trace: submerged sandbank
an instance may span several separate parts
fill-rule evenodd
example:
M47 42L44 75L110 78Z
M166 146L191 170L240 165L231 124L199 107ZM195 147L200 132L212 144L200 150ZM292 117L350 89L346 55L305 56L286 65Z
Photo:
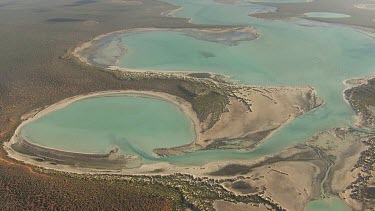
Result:
M310 13L305 13L304 15L305 17L314 18L347 18L351 17L350 15L339 13L323 12L308 12Z

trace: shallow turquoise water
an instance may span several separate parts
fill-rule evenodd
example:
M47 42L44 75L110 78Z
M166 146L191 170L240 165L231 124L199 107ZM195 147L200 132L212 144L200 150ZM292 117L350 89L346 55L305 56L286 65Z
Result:
M298 86L311 85L317 88L318 93L325 102L323 106L293 121L255 150L251 152L241 153L234 151L213 151L199 152L187 155L167 158L168 161L187 163L200 163L220 159L250 159L275 152L294 143L304 141L320 131L336 127L349 126L353 121L353 113L343 99L342 92L345 88L341 81L349 78L367 76L373 73L375 69L375 40L361 33L348 29L334 27L314 26L316 27L302 26L292 23L277 21L269 21L252 18L247 15L249 8L243 6L219 4L210 0L200 1L168 1L185 7L174 15L181 17L190 17L196 23L219 24L240 24L256 26L262 36L254 41L244 42L237 46L229 46L217 43L198 40L175 32L158 31L134 33L123 38L129 50L127 55L120 62L119 66L144 69L211 71L231 76L234 81L245 84ZM203 55L208 53L215 56L207 58Z
M33 132L37 131L33 138L37 144L46 135L44 145L51 146L51 139L57 148L66 147L74 151L102 151L113 145L119 145L125 151L137 154L145 158L145 162L166 161L184 164L196 164L223 159L252 159L276 152L292 144L304 141L320 131L336 127L348 126L353 123L353 112L342 99L342 92L345 88L341 81L349 78L369 76L375 69L375 40L354 30L337 27L313 26L303 26L293 23L281 21L270 21L249 17L248 14L275 10L273 8L244 3L230 5L217 3L212 0L164 0L184 7L174 14L179 17L191 18L193 23L212 24L238 24L255 26L261 34L260 38L233 47L217 43L198 40L175 32L158 31L134 33L124 36L123 41L128 48L128 53L120 61L119 66L143 69L168 70L208 71L220 73L230 76L233 81L244 84L298 86L311 85L317 88L318 93L325 102L323 106L308 113L291 122L252 152L243 152L228 150L205 151L167 158L154 158L151 153L153 148L181 145L190 141L193 136L190 122L174 106L155 100L123 97L92 99L76 103L62 110L54 112L34 123ZM344 206L339 200L320 200L310 203L306 210L342 210ZM83 119L92 115L91 121L104 121L75 132L83 136L76 135L74 131L85 123ZM58 135L58 129L65 133L73 131L71 137L74 145L67 145L63 134ZM77 114L81 115L81 121L73 121ZM141 123L135 125L129 124L136 119ZM206 57L207 52L214 57ZM96 109L89 109L91 105ZM68 117L74 118L64 121ZM50 137L57 137L53 141ZM65 124L56 124L61 121ZM27 127L24 132L27 136Z
M230 46L218 43L199 40L176 32L160 31L140 32L124 35L123 41L129 49L127 55L120 59L119 66L144 69L168 70L209 71L220 73L231 76L234 81L245 84L299 86L311 85L317 88L318 93L325 102L323 106L308 113L298 118L287 125L259 147L251 152L225 151L207 151L167 158L155 158L149 155L152 147L145 149L138 146L132 147L132 142L126 142L130 151L146 158L146 162L165 161L187 164L196 164L223 159L251 159L276 152L292 144L304 141L320 131L336 127L349 126L353 121L353 113L342 98L343 85L342 80L354 77L362 77L370 75L375 69L375 40L361 33L352 30L336 27L312 26L301 26L294 23L279 21L268 21L254 18L247 16L255 9L252 4L229 5L217 3L211 0L198 1L166 0L171 3L183 6L175 15L181 17L192 18L193 23L218 24L238 24L255 26L261 34L260 38L252 41L242 42L236 46ZM175 130L175 137L184 136L187 132ZM175 146L181 142L168 142L169 146ZM151 117L145 115L141 117L156 121ZM207 52L214 57L206 57Z
M307 13L303 14L307 17L320 18L347 18L351 16L349 15L338 13L321 12L309 12L311 13Z
M312 201L305 207L304 211L351 211L352 209L345 204L339 199L336 197L331 197L325 199Z
M151 155L154 148L174 146L190 143L194 138L194 133L191 121L174 105L166 101L138 96L122 96L111 96L99 97L81 100L71 104L64 108L50 113L24 126L21 131L23 136L35 143L43 146L75 152L96 153L104 153L114 146L119 146L123 153L130 153L136 149L146 154Z

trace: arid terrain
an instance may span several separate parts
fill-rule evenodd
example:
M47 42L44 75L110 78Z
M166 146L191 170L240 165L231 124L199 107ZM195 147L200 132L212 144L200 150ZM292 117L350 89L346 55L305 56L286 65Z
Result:
M132 1L108 1L92 0L64 1L40 1L36 4L21 0L0 3L0 65L0 141L6 145L0 151L0 209L17 210L61 209L187 210L303 210L310 201L335 195L343 200L354 210L372 210L375 205L374 155L375 139L373 135L375 114L375 82L373 78L353 79L344 82L348 86L343 95L355 112L357 120L356 128L335 128L318 133L305 142L290 146L278 152L252 160L224 160L195 165L179 165L167 162L142 164L136 159L136 165L127 166L130 162L113 159L117 151L112 151L98 159L90 157L78 165L75 155L41 149L20 138L16 130L20 124L76 99L108 92L141 93L177 104L193 122L196 136L191 144L170 148L155 149L154 153L161 157L214 149L251 150L295 118L324 104L314 87L276 87L241 85L226 81L224 76L210 73L145 71L120 68L106 64L95 64L78 56L76 49L102 36L118 31L151 28L172 29L186 33L198 39L207 39L207 32L213 42L224 42L215 39L216 33L228 33L231 29L216 26L194 25L186 19L163 16L164 11L173 11L176 6L152 0ZM255 15L260 18L275 19L295 17L318 8L335 5L332 1L325 2L317 1L301 4L258 3L278 7L278 12ZM357 17L356 13L345 9L352 1L347 1L331 12L341 12L354 17L343 21L334 22L359 27L375 27L371 10L363 9L364 16ZM239 28L243 33L252 33L245 40L257 39L259 35L254 28ZM89 52L83 52L80 56L92 56ZM228 45L235 45L236 39L231 41Z
M99 71L93 67L80 66L71 61L61 59L67 50L83 41L88 40L100 34L135 27L177 26L184 27L191 25L184 20L161 17L160 12L173 8L171 6L155 1L148 1L141 4L129 4L123 1L113 2L81 1L42 1L37 4L25 1L10 1L0 4L1 22L0 33L2 38L0 44L2 49L0 58L0 134L2 143L10 139L15 128L21 121L22 115L36 108L45 106L71 96L97 91L113 89L125 89L125 85L110 74ZM163 196L158 190L154 199L148 194L153 187L146 185L144 189L136 185L118 184L111 185L86 181L81 179L75 179L57 175L47 175L36 172L35 168L24 165L14 160L7 158L5 151L1 148L1 175L0 184L1 194L0 207L7 209L52 209L57 206L66 209L96 208L109 209L115 208L120 209L124 208L154 210L172 210L175 204L181 204L180 193L172 189ZM140 5L147 5L155 9L150 10ZM108 198L109 201L103 201L102 198ZM109 22L114 24L105 24Z

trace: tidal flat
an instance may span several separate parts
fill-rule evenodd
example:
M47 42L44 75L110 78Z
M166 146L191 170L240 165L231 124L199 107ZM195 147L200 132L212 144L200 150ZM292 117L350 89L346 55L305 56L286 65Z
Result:
M167 91L185 97L195 111L198 119L209 120L207 124L203 124L204 132L216 129L224 115L230 115L240 110L238 115L248 112L250 116L262 110L271 116L269 111L286 107L291 110L279 113L287 116L278 122L272 122L271 127L263 127L262 133L249 133L248 126L244 130L248 133L241 137L237 130L234 138L226 138L215 142L206 141L206 149L218 149L226 145L226 150L209 150L192 153L195 149L187 148L183 155L164 152L158 155L171 157L155 159L138 149L138 153L152 161L133 172L144 175L149 174L158 176L184 172L189 175L197 175L202 178L229 168L233 173L214 185L223 192L221 183L240 182L252 186L254 181L261 181L258 191L255 195L246 195L262 200L252 202L256 204L263 200L265 205L293 210L301 210L307 202L319 197L319 189L325 189L331 194L339 195L355 177L349 177L348 181L333 192L325 182L331 168L338 161L333 159L341 153L333 154L322 145L306 146L302 143L318 132L318 136L327 137L334 142L346 141L345 136L353 139L357 147L362 139L350 130L342 129L330 131L330 127L345 126L352 124L352 113L341 98L344 87L341 83L341 79L367 75L372 69L372 50L365 47L372 44L372 39L346 29L335 28L328 30L318 27L310 30L287 23L266 23L261 20L255 21L250 18L261 36L251 40L240 40L233 45L217 40L220 36L208 40L198 36L189 36L171 31L157 31L131 34L120 40L126 44L127 52L113 60L118 66L98 70L111 73L126 83L139 82L138 91L143 89L160 90L162 86L157 84L179 83L176 87ZM302 35L310 39L318 35L328 39L313 48L296 39L296 45L288 45L294 42L286 42L277 49L288 49L296 58L276 52L262 51L259 44L268 41L280 41L278 34L269 32L282 32L293 37L293 33L288 33L283 30L295 32L298 36ZM211 18L198 11L194 17L190 17L192 22L223 24L245 24L246 20L233 16L229 17ZM260 137L263 141L265 132L277 131L260 144L256 149L244 153L237 151L244 147L244 142L251 142L253 137ZM38 160L28 160L34 165L78 173L86 173L88 169L72 168L65 166L58 166L54 163L45 163ZM228 77L238 83L252 83L263 86L245 86L234 89L221 79ZM197 5L196 1L172 14L182 17ZM185 74L210 74L205 84L191 78ZM312 62L326 64L328 69L306 62L323 49L325 54ZM193 206L212 208L212 204L206 204L202 201L189 198ZM317 103L316 91L326 101L322 107L304 114L322 103ZM315 78L315 74L329 76L338 79L324 84L322 78ZM261 58L268 53L275 59L274 64L266 65L266 58ZM303 165L305 172L310 172L312 176L303 180L294 179L305 177L299 170ZM227 55L218 55L217 51L229 53L237 59L231 64ZM258 53L237 51L243 46L253 48ZM183 56L189 63L182 60L166 60L167 56L174 59L173 55ZM185 167L186 164L196 164L198 161L208 164L198 167ZM350 166L344 166L341 171L349 170L358 158L354 156ZM281 175L288 187L276 185ZM232 12L240 15L241 8L230 6ZM301 43L304 48L309 54L301 54L298 48ZM300 203L289 203L291 198L301 197ZM107 174L109 172L96 169L90 173ZM292 192L287 196L280 195L280 189ZM217 83L225 84L226 88L231 87L230 91L220 88ZM204 107L207 102L213 103L213 110ZM362 70L354 74L349 71L350 67ZM284 61L290 61L295 67L285 66ZM339 34L343 37L334 42L332 38ZM249 75L241 71L241 67L247 67ZM213 2L207 1L198 6L208 6ZM298 89L285 85L306 86ZM215 9L229 9L214 4ZM159 46L146 41L167 44ZM324 47L326 42L331 44L329 49ZM269 89L263 85L276 85ZM110 52L119 46L112 45ZM352 207L360 207L349 201ZM302 123L307 123L305 128L301 128ZM198 49L200 45L205 47L204 50ZM97 62L102 56L95 56ZM185 54L181 50L191 50ZM305 85L313 85L317 90ZM290 98L290 93L298 93ZM257 175L267 175L265 179ZM194 184L195 179L187 179ZM185 69L192 71L184 74ZM347 61L342 64L336 61ZM246 59L242 55L250 55ZM227 150L232 147L237 150ZM242 201L236 197L236 202ZM329 132L321 133L324 129ZM280 72L275 71L278 66ZM301 78L302 73L307 75ZM248 173L254 170L255 174ZM235 184L228 187L237 187ZM291 72L286 71L291 67ZM287 100L283 105L282 100ZM277 109L272 109L275 104ZM248 165L254 161L254 165Z
M297 86L309 84L316 88L325 103L322 107L291 122L282 130L275 134L266 145L270 151L278 145L280 149L286 146L280 143L294 143L307 139L319 131L333 127L350 125L353 119L351 109L346 105L341 93L345 87L340 81L360 75L367 75L372 73L373 62L367 46L374 44L372 38L350 29L335 27L328 29L324 26L299 26L293 23L276 23L251 18L246 15L240 17L236 16L227 16L216 13L217 18L213 21L208 17L193 13L197 4L209 10L220 11L224 9L237 14L242 14L243 7L236 4L223 4L208 1L197 3L183 4L183 9L178 11L173 14L180 17L196 17L192 21L197 23L226 24L232 23L253 25L260 35L257 39L249 41L243 40L231 47L220 43L201 40L171 31L162 31L152 30L126 34L116 38L118 44L127 49L126 53L116 58L116 62L112 64L127 70L171 71L169 72L184 71L211 72L230 76L230 80L240 83L267 85ZM105 54L105 51L94 46L85 49L92 53ZM311 45L304 40L309 38L320 44ZM315 52L320 52L323 48L324 55L318 56ZM321 76L329 74L326 80L320 80ZM363 70L360 72L352 72L353 68ZM113 50L118 45L107 45ZM285 36L280 37L279 32L285 32ZM92 61L84 55L80 58ZM268 49L266 43L273 43ZM289 54L282 53L288 48ZM362 55L356 58L357 53ZM303 124L305 129L301 130ZM192 11L192 14L186 13Z
M2 24L0 28L1 39L0 43L2 50L0 54L1 69L0 74L0 142L6 142L20 123L22 115L31 111L73 96L106 90L127 89L123 81L115 78L110 74L101 71L97 68L81 66L61 58L65 51L83 41L104 33L132 27L152 27L158 26L183 27L192 25L183 20L174 20L159 16L162 11L173 9L171 5L155 1L144 1L142 5L136 4L128 4L123 1L99 1L89 4L66 7L67 4L74 4L76 0L52 1L43 0L36 2L16 0L2 2L0 6ZM69 210L102 208L103 209L124 209L131 207L142 210L183 210L187 206L181 200L180 194L176 189L165 186L147 184L139 185L119 181L111 184L98 180L80 178L59 173L43 173L35 167L8 158L4 150L0 150L0 183L7 186L0 185L0 207L13 210L20 209L28 210L33 209L56 209L56 207ZM47 23L48 18L78 18L93 21L98 24L88 24L84 22Z

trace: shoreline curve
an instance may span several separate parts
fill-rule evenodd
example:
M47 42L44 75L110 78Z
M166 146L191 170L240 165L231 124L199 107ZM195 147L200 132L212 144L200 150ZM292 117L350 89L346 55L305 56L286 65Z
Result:
M27 124L40 118L48 114L57 110L62 109L78 101L98 97L109 96L113 96L117 95L122 96L137 96L144 97L161 100L172 104L178 108L190 121L193 127L194 131L194 139L190 142L193 143L198 139L200 135L199 130L199 120L196 114L193 110L190 103L181 98L166 93L149 91L123 90L112 90L110 91L105 91L97 92L75 96L65 99L53 104L40 109L36 110L32 113L27 113L22 122L16 129L12 137L8 142L4 142L3 146L7 152L9 157L11 157L17 160L17 156L9 156L14 153L8 153L11 151L16 151L12 147L12 145L17 144L26 144L28 147L36 149L40 151L45 151L55 152L58 154L64 154L68 156L85 157L109 157L111 153L117 154L118 148L115 146L111 146L108 153L87 153L70 151L47 147L43 146L33 143L22 137L21 132L22 128Z

